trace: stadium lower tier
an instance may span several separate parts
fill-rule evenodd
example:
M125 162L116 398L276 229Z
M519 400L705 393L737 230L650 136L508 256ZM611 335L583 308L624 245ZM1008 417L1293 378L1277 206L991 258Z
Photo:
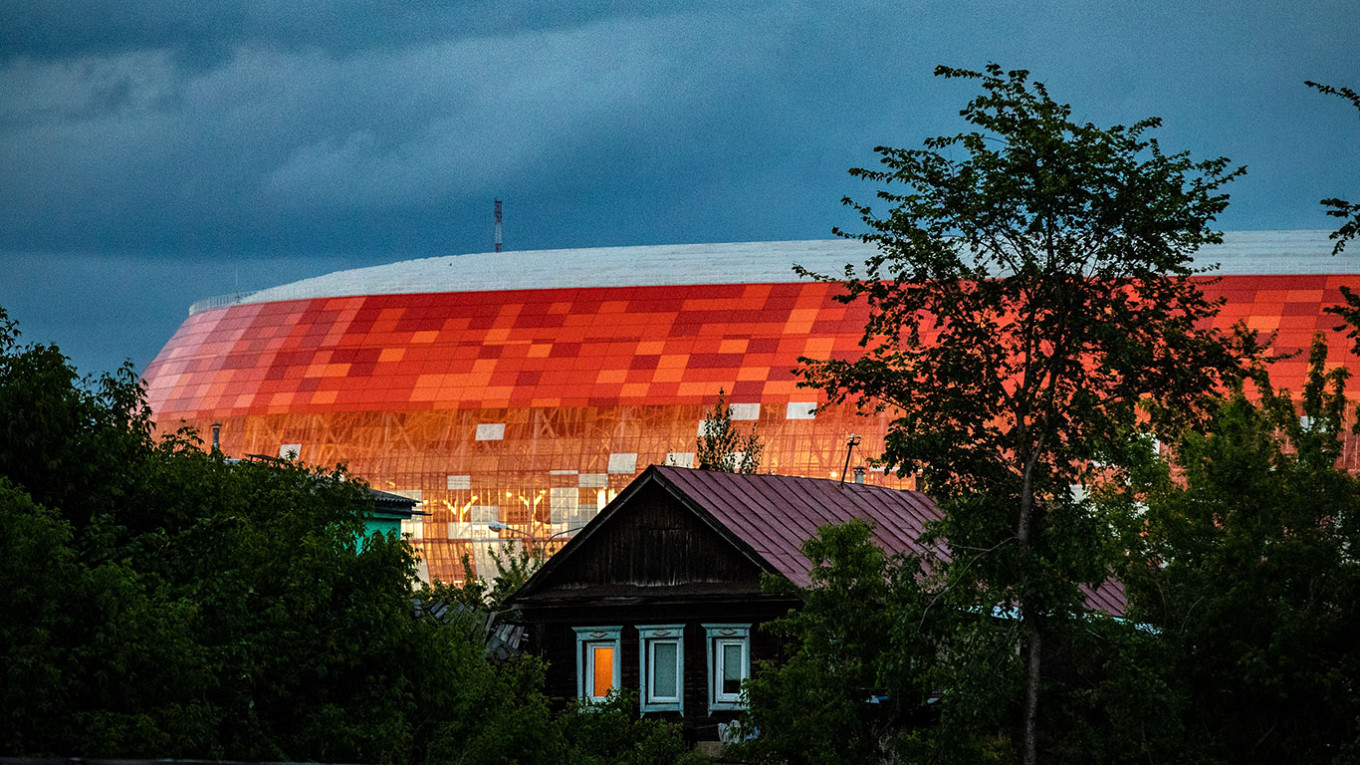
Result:
M349 412L221 417L222 448L228 455L273 454L294 450L309 463L328 465L340 462L378 488L418 499L427 517L404 525L433 579L459 582L464 576L461 560L466 555L480 573L494 572L489 556L501 539L530 538L554 551L649 464L694 465L697 425L712 406L555 407L399 412ZM858 417L847 410L817 413L817 419L784 420L782 409L776 416L734 423L744 432L754 425L764 444L760 470L793 475L838 477L846 464L848 436L853 432L863 439L853 452L852 469L880 451L886 419ZM865 481L908 488L915 484L870 468ZM493 521L511 526L515 530L492 530Z
M379 489L418 498L426 516L407 525L432 579L462 581L464 555L485 575L492 551L502 540L528 538L557 547L650 463L693 464L697 433L722 389L728 396L736 426L754 426L765 443L761 471L836 478L845 467L850 434L863 437L850 462L852 467L881 452L888 417L860 417L846 406L816 410L818 394L798 387L797 359L855 357L867 315L863 306L839 304L834 283L784 283L601 287L339 296L228 305L192 314L146 371L148 397L161 429L190 424L205 438L219 422L222 448L229 456L294 454L313 465L343 464ZM1276 386L1300 390L1306 368L1306 350L1316 332L1330 337L1329 363L1360 369L1325 306L1341 302L1340 286L1360 290L1360 275L1228 276L1205 282L1206 292L1227 301L1215 325L1226 328L1237 322L1272 336L1275 353L1297 353L1271 368ZM912 483L871 470L866 481L911 488Z

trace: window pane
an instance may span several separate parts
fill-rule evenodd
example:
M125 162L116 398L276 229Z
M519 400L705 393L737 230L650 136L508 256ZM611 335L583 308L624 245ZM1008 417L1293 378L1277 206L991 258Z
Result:
M742 680L743 664L742 660L743 652L743 646L738 643L724 643L722 647L722 694L736 694L740 692L740 684Z
M656 698L674 698L678 696L677 659L677 644L673 642L652 642L652 696Z
M608 647L597 646L592 648L593 658L593 675L590 695L595 698L602 698L607 696L613 685L613 647Z

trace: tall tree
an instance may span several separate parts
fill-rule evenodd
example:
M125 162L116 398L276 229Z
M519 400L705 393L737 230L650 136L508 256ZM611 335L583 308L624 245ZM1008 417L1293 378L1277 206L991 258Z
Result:
M990 610L946 605L924 567L930 559L916 554L885 556L864 522L825 527L801 548L812 563L810 587L798 588L772 577L765 584L783 594L796 594L803 604L767 627L784 642L779 662L761 662L744 688L750 703L745 721L760 733L742 745L738 757L754 762L796 765L898 762L946 764L1013 761L1014 748L1003 732L1010 718L1007 700L1015 695L1022 678L1013 668L1018 625L1012 620L994 618ZM1045 681L1051 686L1060 674L1075 690L1053 697L1046 706L1046 761L1062 763L1134 763L1184 761L1183 711L1159 669L1168 665L1159 635L1122 620L1093 616L1057 637L1060 669L1050 668Z
M1097 583L1108 574L1101 529L1068 486L1092 480L1091 460L1112 450L1112 439L1136 426L1144 402L1154 428L1173 428L1199 409L1207 393L1238 372L1237 357L1250 343L1204 328L1217 311L1192 280L1191 256L1199 246L1222 241L1209 225L1228 203L1220 187L1241 173L1222 158L1194 162L1186 153L1165 154L1149 133L1161 124L1157 118L1105 128L1072 120L1070 106L1057 102L1026 73L989 65L984 72L939 67L938 77L977 81L983 90L959 112L972 130L926 140L922 149L879 148L881 169L853 169L851 175L884 186L877 194L887 213L848 199L870 229L854 237L878 247L861 272L849 265L842 277L812 276L845 283L845 301L865 300L871 310L860 359L802 361L806 385L825 389L832 400L893 413L882 461L903 474L916 471L946 514L939 528L951 547L952 563L939 562L943 586L960 605L1015 614L1020 628L1024 670L1020 725L1024 762L1036 762L1039 737L1039 699L1044 641L1083 609L1079 585Z

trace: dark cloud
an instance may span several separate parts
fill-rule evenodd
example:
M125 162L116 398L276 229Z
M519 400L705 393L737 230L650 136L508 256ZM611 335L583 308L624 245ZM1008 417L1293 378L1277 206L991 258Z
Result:
M186 315L189 304L200 297L283 283L345 266L345 258L320 256L305 258L283 256L263 261L216 257L183 257L172 260L86 253L10 252L5 254L5 277L0 280L0 304L20 326L22 342L56 342L85 374L111 370L128 361L143 369Z
M838 199L872 194L845 177L846 167L872 162L875 144L917 145L923 137L959 129L957 112L972 90L928 75L937 63L979 67L990 60L1030 69L1083 118L1105 125L1160 114L1164 146L1204 156L1226 155L1251 166L1221 224L1234 228L1326 227L1315 201L1324 196L1360 197L1355 181L1360 138L1354 114L1302 87L1302 79L1360 84L1353 10L1345 0L1294 6L1153 1L1135 4L968 2L605 2L451 3L87 0L79 4L0 0L0 271L0 304L28 306L63 344L111 348L95 364L128 355L144 364L194 299L227 289L220 277L186 279L188 264L237 264L251 288L271 285L269 263L289 262L288 278L403 258L488 249L491 199L505 198L507 243L520 248L827 237L833 224L854 224ZM127 319L105 323L106 341L92 343L76 318L92 304ZM88 273L128 299L74 305ZM104 279L112 263L140 274L133 282ZM151 295L174 310L128 314Z
M77 5L39 0L5 0L0 6L9 22L0 33L0 58L26 57L62 60L73 56L113 54L148 49L171 51L187 66L214 64L240 46L292 51L312 49L343 55L366 50L410 47L436 41L570 28L602 19L639 18L674 13L678 4L664 0L522 0L511 3L495 3L479 0L395 3L388 0L197 0L188 3L171 0L83 0ZM748 4L731 0L694 0L685 7L737 10Z

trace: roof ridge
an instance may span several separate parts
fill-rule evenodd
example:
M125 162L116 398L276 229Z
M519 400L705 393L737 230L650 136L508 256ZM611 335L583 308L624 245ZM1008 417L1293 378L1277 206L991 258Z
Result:
M782 283L799 283L805 280L791 269L795 263L821 273L840 273L845 264L875 251L875 247L851 238L819 240L646 245L472 253L416 258L377 265L344 269L248 293L199 300L198 304L207 307L357 295L455 293L569 288ZM1215 274L1348 274L1355 270L1348 261L1331 257L1330 231L1323 230L1225 231L1223 244L1201 247L1194 260L1197 268L1219 261L1225 266Z

